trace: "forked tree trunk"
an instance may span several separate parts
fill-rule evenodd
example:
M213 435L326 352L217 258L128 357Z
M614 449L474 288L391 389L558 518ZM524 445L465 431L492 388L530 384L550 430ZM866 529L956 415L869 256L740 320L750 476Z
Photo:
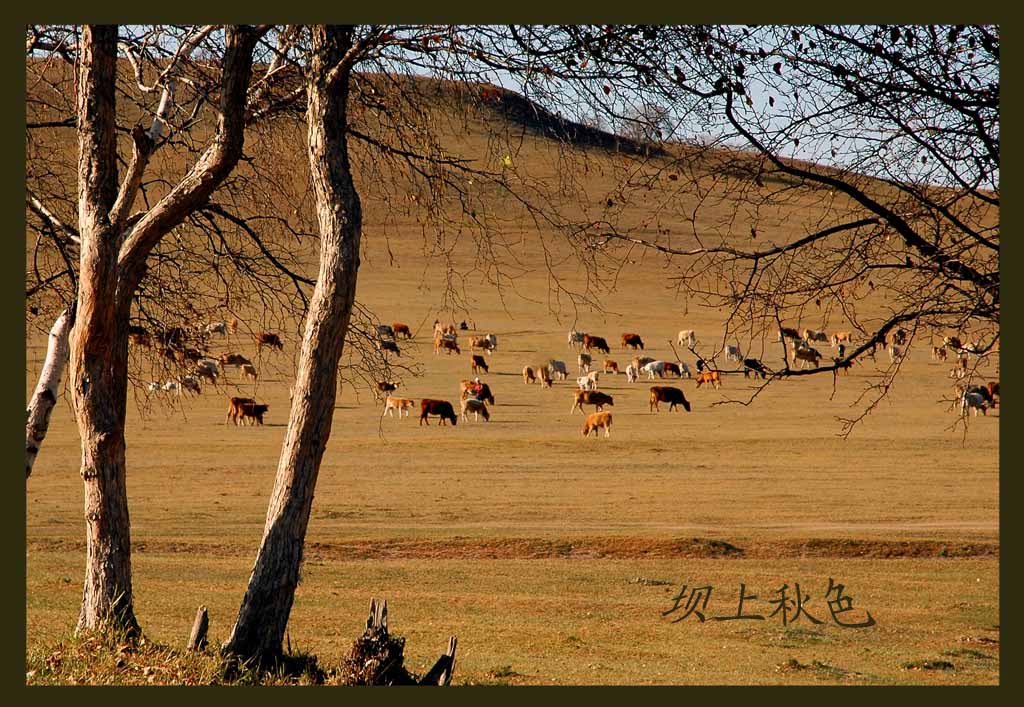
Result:
M240 657L267 659L279 656L299 577L306 532L320 464L331 430L336 394L337 369L355 295L361 225L361 207L350 173L346 140L346 102L354 53L351 28L312 26L311 51L307 82L308 105L307 112L308 153L317 206L321 243L319 274L307 314L287 434L283 447L260 548L235 625L223 649Z
M39 381L27 410L26 435L26 480L31 475L39 449L47 433L53 409L56 405L60 383L69 358L69 348L70 332L74 324L76 306L74 302L70 307L62 312L49 332L47 351Z
M88 26L83 29L77 99L79 152L78 171L79 229L81 238L80 273L76 321L70 337L71 388L82 445L81 473L85 486L85 517L87 536L85 587L77 630L102 628L109 621L133 634L138 631L132 601L129 516L125 483L124 417L118 414L118 380L118 338L118 332L116 299L120 234L111 227L110 212L117 195L115 120L116 26Z

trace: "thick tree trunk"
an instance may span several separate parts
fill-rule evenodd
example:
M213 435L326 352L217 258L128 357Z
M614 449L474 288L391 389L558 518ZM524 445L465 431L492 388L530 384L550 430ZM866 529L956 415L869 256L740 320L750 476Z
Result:
M39 381L27 410L26 437L26 480L31 475L38 452L48 430L52 411L56 404L61 379L69 358L69 347L70 331L74 324L76 306L74 304L60 315L50 330L47 351Z
M322 241L319 274L308 311L294 390L294 400L266 521L264 535L236 623L223 649L240 656L267 659L279 655L299 577L305 538L319 468L331 429L336 393L337 369L355 295L361 224L361 208L349 167L346 139L346 104L349 76L354 53L351 28L313 26L312 49L307 82L308 104L307 115L308 149Z
M118 414L119 367L119 346L124 346L123 359L127 357L127 336L118 336L116 297L117 286L119 235L110 225L110 212L117 195L115 119L116 26L88 26L83 29L77 101L79 150L78 176L79 230L81 239L80 274L76 320L70 339L70 362L72 393L82 444L81 474L85 485L85 516L87 536L85 584L78 631L114 626L135 634L138 630L132 604L130 530L125 479L124 417Z

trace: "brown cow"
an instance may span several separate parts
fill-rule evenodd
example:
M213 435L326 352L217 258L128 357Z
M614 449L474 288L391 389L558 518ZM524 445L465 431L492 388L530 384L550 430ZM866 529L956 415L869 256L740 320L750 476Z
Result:
M262 353L262 349L265 345L278 350L283 350L283 345L278 334L265 332L259 332L252 335L257 345L258 352Z
M228 420L232 420L237 425L237 421L242 412L242 406L245 404L255 404L255 400L251 398L235 397L229 397L229 407L225 423L226 425Z
M589 352L592 347L603 353L608 354L610 353L610 349L604 338L597 336L592 336L588 334L584 334L583 341L584 348Z
M617 374L619 373L619 368L617 362L609 359L605 359L603 363L603 372L606 373L610 372Z
M537 372L538 376L537 380L542 387L552 387L552 378L550 369L546 365L538 366Z
M650 388L650 394L649 407L651 411L660 410L659 406L659 402L665 402L670 404L669 411L673 411L677 405L681 405L687 412L691 412L691 406L689 402L685 397L683 391L677 388L668 386L654 386Z
M624 333L621 338L622 348L630 347L634 349L638 348L643 351L644 345L640 335L633 333Z
M242 424L245 424L246 419L251 419L253 425L263 425L263 417L269 408L269 404L243 403L241 406L241 412Z
M220 355L219 359L222 365L225 366L231 365L238 366L251 365L251 362L243 356L239 354L224 353Z
M696 387L700 387L704 383L712 383L717 390L721 385L721 379L719 371L715 370L704 370L696 377Z
M682 370L679 364L671 362L666 361L664 367L664 373L667 374L671 373L680 379L682 376Z
M477 373L479 368L485 372L489 372L489 368L483 356L476 354L472 354L471 367L472 372Z
M612 414L609 412L595 412L588 416L582 429L582 436L589 437L591 432L595 432L601 428L605 429L606 437L610 437L610 429L612 422Z
M394 417L394 410L398 410L398 417L401 418L404 411L407 418L410 414L409 412L414 406L414 400L410 399L397 398L390 396L386 396L385 405L382 417L386 414L390 416Z
M603 405L614 406L613 397L604 393L597 391L593 391L580 390L574 392L574 404L570 411L570 415L578 408L583 415L583 404L595 405L597 411L603 410Z
M482 383L480 393L473 396L480 400L487 401L490 405L495 405L494 397L487 383ZM465 400L470 394L476 382L467 380L460 381L460 399Z
M241 378L249 378L255 382L258 377L258 373L256 368L251 364L242 364L241 369Z
M404 335L405 339L412 338L412 335L409 326L403 323L393 322L391 325L392 329L397 337L400 334Z
M529 366L525 366L522 372L524 383L528 385L536 380L536 376L533 369Z
M457 425L458 419L450 402L446 401L431 399L422 399L420 404L421 408L420 425L425 423L429 426L429 422L428 415L435 415L441 417L439 425L444 426L447 420L451 420L453 426Z
M998 407L1000 395L1000 385L998 381L993 382L988 382L985 387L989 392L990 397L992 400L992 408Z

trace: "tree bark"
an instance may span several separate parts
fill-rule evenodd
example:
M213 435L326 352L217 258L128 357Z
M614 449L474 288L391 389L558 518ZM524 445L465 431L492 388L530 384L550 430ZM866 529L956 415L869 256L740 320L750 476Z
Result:
M56 404L61 379L69 358L69 345L70 331L74 324L76 306L74 304L60 315L50 330L47 351L39 382L27 409L26 438L26 480L31 475L38 452L48 430L52 411Z
M117 415L118 370L116 365L118 341L116 296L119 235L110 225L110 212L117 195L115 120L116 26L87 26L83 29L77 99L79 154L78 168L79 232L81 240L79 288L76 321L70 337L70 360L72 393L82 444L81 475L85 484L86 566L83 600L77 630L96 630L112 624L132 634L139 632L132 601L129 517L125 481L124 415ZM127 336L121 337L127 349Z
M322 240L319 273L307 315L294 392L294 398L262 541L237 620L223 650L247 658L271 659L279 655L299 578L304 544L319 467L330 434L335 401L337 368L354 301L361 229L361 206L350 172L346 138L346 103L349 87L349 75L355 52L351 27L311 27L311 51L307 82L308 103L307 114L308 152L317 205L319 226Z

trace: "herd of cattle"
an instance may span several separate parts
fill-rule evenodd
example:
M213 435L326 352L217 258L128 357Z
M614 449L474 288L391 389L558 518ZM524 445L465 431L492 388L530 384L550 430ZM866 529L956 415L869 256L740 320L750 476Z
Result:
M698 389L705 383L718 389L722 384L722 371L696 353L697 336L694 330L681 330L675 340L695 354L696 378L688 363L637 355L621 371L617 361L606 357L598 367L594 354L611 355L611 348L605 338L572 329L567 338L569 349L576 347L578 372L570 414L580 411L586 418L582 431L584 438L603 429L608 438L613 416L603 408L615 406L613 396L598 390L601 375L625 373L627 384L639 381L644 375L650 381L667 377L694 379ZM132 327L129 340L141 346L159 346L160 355L179 364L192 365L191 373L166 382L148 383L148 392L200 393L202 381L216 383L229 367L235 367L243 379L257 380L258 372L251 360L238 353L224 353L215 358L209 354L208 339L214 334L226 335L237 330L236 320L211 323L194 329L180 328L161 332L155 337L139 327ZM490 421L489 405L494 405L494 396L488 384L481 381L478 374L491 371L486 356L499 350L496 334L469 336L470 370L478 377L460 382L459 416L452 402L427 397L419 401L419 425L430 424L429 417L439 417L439 426L473 418ZM851 363L845 360L845 347L854 341L851 331L828 332L781 327L776 341L788 343L794 364L819 366L824 357L811 342L823 342L838 350L838 356L831 357L839 372L848 372ZM999 404L999 382L983 385L957 386L961 415L983 413ZM544 388L569 378L566 362L552 358L537 365L525 365L521 371L524 384L538 383ZM226 422L261 424L270 406L251 398L230 397ZM415 400L392 395L400 385L395 381L377 382L375 395L384 402L382 416L408 417L416 405ZM467 323L443 325L434 321L433 354L460 355L459 331L469 331ZM968 371L968 354L977 353L976 347L949 336L940 347L932 347L932 359L946 361L949 350L959 354L958 363L949 376L962 379ZM691 405L680 388L666 385L650 386L649 411L660 411L660 403L690 412ZM378 350L400 355L399 338L414 339L409 326L397 322L376 327ZM738 346L726 345L726 359L742 366L730 372L765 378L774 373L758 359L743 355ZM906 355L908 333L900 327L866 352L872 358L883 345L892 363ZM278 333L259 332L252 335L258 357L265 348L280 351L284 348ZM621 335L621 349L645 350L642 336L630 332ZM595 412L587 416L583 406L594 406Z

